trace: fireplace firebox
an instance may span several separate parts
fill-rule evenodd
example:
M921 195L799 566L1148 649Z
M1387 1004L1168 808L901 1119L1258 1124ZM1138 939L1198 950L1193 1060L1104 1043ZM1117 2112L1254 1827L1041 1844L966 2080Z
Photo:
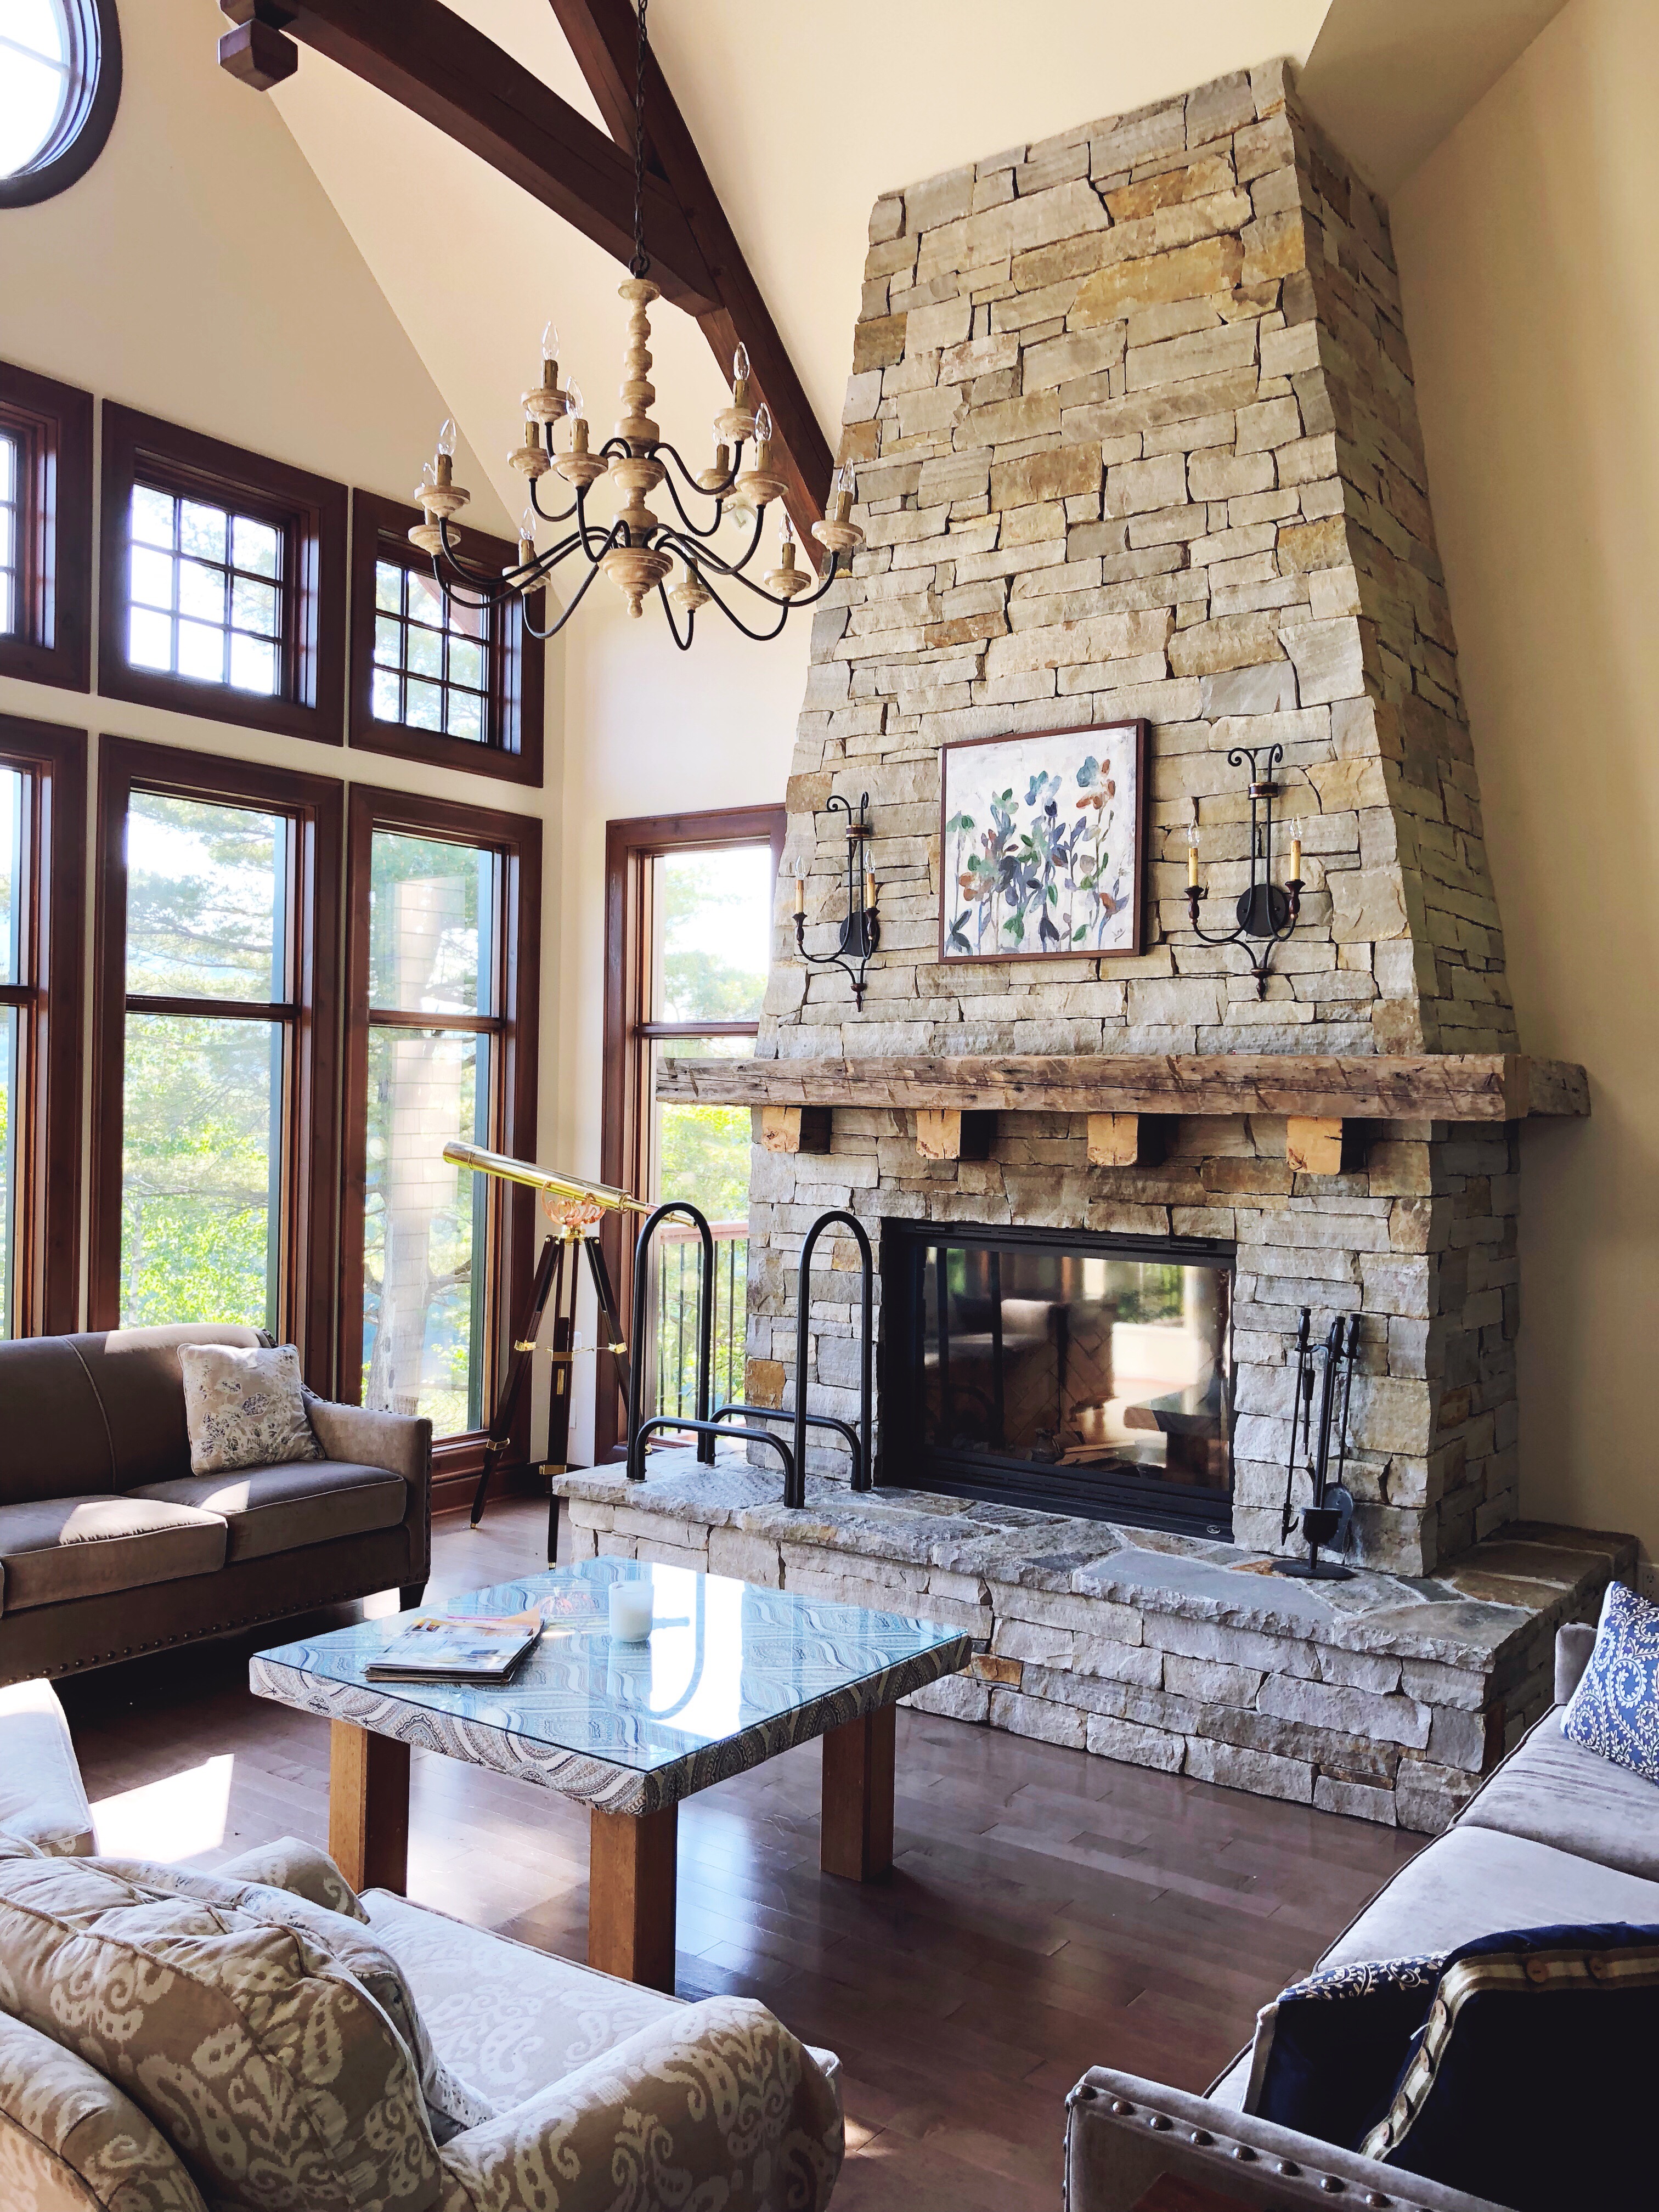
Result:
M1232 1246L1220 1243L889 1219L883 1223L878 1483L1224 1538L1231 1536Z

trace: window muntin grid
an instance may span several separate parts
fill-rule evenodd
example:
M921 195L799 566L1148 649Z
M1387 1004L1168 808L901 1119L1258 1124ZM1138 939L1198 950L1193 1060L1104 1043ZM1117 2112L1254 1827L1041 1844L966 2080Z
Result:
M132 492L128 658L133 666L275 696L282 691L284 533L278 526L214 502L137 483Z
M446 597L432 575L395 562L378 560L375 573L375 614L372 707L375 720L486 744L490 737L490 635L489 610L468 606Z
M22 453L17 438L0 431L0 635L15 635L21 623L21 541L23 520L21 501Z

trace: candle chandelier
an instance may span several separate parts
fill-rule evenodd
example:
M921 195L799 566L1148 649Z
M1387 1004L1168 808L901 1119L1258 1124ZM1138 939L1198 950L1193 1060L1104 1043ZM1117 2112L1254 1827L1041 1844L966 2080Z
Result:
M715 416L713 465L695 475L653 420L649 307L659 295L643 243L643 106L647 60L647 0L639 0L635 116L634 255L618 295L629 308L615 432L594 452L579 386L560 384L557 333L550 320L543 334L541 382L524 394L525 441L508 458L529 485L515 563L497 574L464 559L453 521L471 495L453 481L454 423L447 421L416 496L425 515L409 538L432 558L434 577L447 595L469 606L498 606L517 599L527 633L545 639L562 629L601 572L620 589L635 618L653 591L660 600L677 647L690 648L697 611L713 603L747 638L762 642L780 635L793 606L816 605L864 538L849 517L854 486L849 470L835 471L826 517L811 532L829 556L821 580L797 564L793 530L781 505L776 564L752 577L769 502L781 500L787 481L773 465L773 423L767 406L750 407L750 362L743 344L735 349L732 405ZM570 560L586 568L556 621L538 630L524 604ZM604 478L623 501L610 524L589 518L587 496ZM553 512L542 503L540 484L551 475L572 491L571 504ZM730 521L741 524L747 544L728 555L714 542ZM675 517L663 523L646 501L665 487ZM540 525L572 527L544 549L537 544ZM701 523L689 514L675 471L688 492L704 501ZM738 606L771 626L750 628Z

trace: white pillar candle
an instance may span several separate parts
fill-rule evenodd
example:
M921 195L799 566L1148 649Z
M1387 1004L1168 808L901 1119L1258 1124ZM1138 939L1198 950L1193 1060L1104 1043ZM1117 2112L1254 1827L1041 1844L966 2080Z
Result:
M634 1643L649 1636L653 1617L653 1588L649 1580L629 1580L611 1583L609 1593L609 1631L612 1638Z

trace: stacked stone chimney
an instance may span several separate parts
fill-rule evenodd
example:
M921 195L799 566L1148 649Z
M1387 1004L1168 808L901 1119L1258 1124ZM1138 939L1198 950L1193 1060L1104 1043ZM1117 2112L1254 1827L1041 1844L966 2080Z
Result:
M874 209L841 450L856 466L866 548L818 613L792 777L783 880L806 876L809 931L839 917L843 837L819 817L830 793L870 794L884 939L860 1012L839 970L807 969L782 926L758 1050L763 1057L1265 1052L1353 1054L1514 1050L1516 1042L1446 594L1437 550L1387 214L1300 109L1288 64L1276 63L884 195ZM874 1225L884 1213L1235 1237L1239 1249L1236 1526L1242 1540L1276 1547L1296 1308L1364 1312L1366 1374L1355 1398L1361 1547L1369 1562L1423 1571L1514 1513L1515 1158L1511 1133L1384 1123L1352 1173L1311 1178L1290 1168L1282 1121L1190 1121L1159 1169L1091 1168L1077 1117L1007 1116L988 1163L924 1162L906 1114L840 1112L826 1157L754 1155L750 1394L787 1392L799 1233L822 1205L851 1204ZM953 741L1134 719L1151 723L1147 950L1135 958L939 965L939 748ZM1230 746L1283 745L1281 814L1302 819L1303 915L1261 1000L1241 951L1199 944L1186 920L1185 836L1196 799L1212 915L1245 884L1248 801ZM821 1281L814 1300L814 1382L828 1411L849 1400L852 1309Z

